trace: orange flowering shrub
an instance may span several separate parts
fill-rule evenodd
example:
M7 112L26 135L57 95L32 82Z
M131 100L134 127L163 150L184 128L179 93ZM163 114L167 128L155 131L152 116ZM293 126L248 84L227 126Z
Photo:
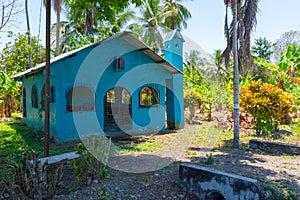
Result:
M253 115L256 125L256 131L258 135L260 132L267 133L274 131L275 125L279 123L291 110L293 102L293 96L279 88L271 84L264 83L260 83L256 81L252 81L249 85L242 87L240 93L240 101L241 111L245 111Z

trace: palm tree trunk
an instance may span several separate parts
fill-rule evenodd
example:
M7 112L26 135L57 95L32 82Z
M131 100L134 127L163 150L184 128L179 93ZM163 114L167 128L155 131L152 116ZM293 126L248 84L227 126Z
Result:
M239 73L238 60L237 41L237 0L234 0L234 4L233 9L234 9L233 14L233 47L234 67L234 134L233 147L235 148L239 148L240 146L240 132L239 128L240 120L240 115L239 92Z
M28 9L28 0L25 0L25 5L26 21L27 25L28 39L28 45L31 45L31 41L30 28L29 14ZM29 64L28 67L31 68L32 66L32 54L30 53L28 57Z
M60 10L56 10L56 16L57 20L56 25L56 49L55 47L56 56L60 55L59 54L60 42Z

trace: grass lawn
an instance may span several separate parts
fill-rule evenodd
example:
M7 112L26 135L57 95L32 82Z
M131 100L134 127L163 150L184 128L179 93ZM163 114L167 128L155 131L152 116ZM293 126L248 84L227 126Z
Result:
M240 141L242 148L247 149L249 146L249 141L252 139L264 140L276 142L280 142L294 144L300 145L300 122L296 122L298 123L293 123L286 125L280 125L279 127L280 131L272 134L259 136L256 135L255 130L250 130L252 131L246 133L241 131L240 136ZM218 141L217 147L232 148L233 138L233 131L227 131L220 135L220 137Z
M197 147L212 148L232 148L233 140L233 130L225 131L225 129L216 128L215 125L216 122L206 122L204 121L199 130L187 129L179 130L175 133L166 134L162 135L159 134L151 136L149 141L139 142L138 143L134 142L130 144L122 145L118 146L120 151L124 153L137 152L150 153L158 150L172 143L175 138L176 134L184 132L191 137L191 144L192 148L191 148L186 151L186 155L194 155L195 153L192 149ZM241 131L240 135L241 149L249 149L249 142L251 139L255 139L288 143L300 145L300 122L297 123L292 123L288 125L282 125L279 127L281 131L272 135L261 136L257 136L254 129L246 132Z
M36 151L39 157L43 157L44 145L42 138L43 136L43 131L38 131L30 127L28 127L22 124L18 114L14 114L12 119L8 122L0 122L0 154L4 157L20 154L23 152L32 150ZM60 154L62 153L69 152L74 150L74 148L60 144L50 143L50 155Z
M35 150L38 154L39 157L43 157L43 131L38 131L30 127L23 125L19 119L20 115L14 113L12 120L9 122L0 122L0 153L3 156L13 155L27 151ZM177 131L179 133L184 131L188 136L193 137L191 145L194 147L223 148L232 148L233 134L231 130L226 132L222 129L215 128L215 122L204 122L199 130L187 129ZM257 137L254 130L246 133L241 132L240 139L243 148L248 148L248 144L251 139L263 139L271 141L278 141L296 144L300 145L300 122L287 125L281 125L280 129L287 131L282 134L276 134L274 138L266 137ZM145 142L141 142L124 145L119 146L121 152L144 152L148 153L156 151L173 142L177 134L178 133L170 133L168 134L160 134L151 136L150 139ZM54 155L72 151L77 143L69 144L68 145L64 144L50 143L50 155ZM193 155L195 153L191 150L187 150L187 154Z

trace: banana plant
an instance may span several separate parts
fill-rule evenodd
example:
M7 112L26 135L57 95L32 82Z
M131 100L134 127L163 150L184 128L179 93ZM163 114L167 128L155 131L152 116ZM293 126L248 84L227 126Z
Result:
M264 59L259 57L253 56L255 62L260 65L272 71L273 77L271 77L271 82L272 82L278 85L277 86L285 91L289 86L291 82L296 82L300 83L299 75L300 67L300 47L292 45L288 45L286 52L281 56L279 64L277 65L274 64L269 62Z
M11 117L12 110L13 112L15 107L16 109L16 101L15 96L18 94L20 83L16 82L12 79L5 73L2 71L0 71L0 117Z

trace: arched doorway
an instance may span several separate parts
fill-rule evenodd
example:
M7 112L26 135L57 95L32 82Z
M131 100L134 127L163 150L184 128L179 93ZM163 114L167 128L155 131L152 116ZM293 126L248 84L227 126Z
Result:
M206 195L206 196L205 200L225 200L224 196L220 193L216 191L209 191Z
M131 119L132 113L131 96L129 92L125 88L121 87L115 87L107 91L104 97L104 131L111 132L126 130L128 130L132 128L132 117Z

